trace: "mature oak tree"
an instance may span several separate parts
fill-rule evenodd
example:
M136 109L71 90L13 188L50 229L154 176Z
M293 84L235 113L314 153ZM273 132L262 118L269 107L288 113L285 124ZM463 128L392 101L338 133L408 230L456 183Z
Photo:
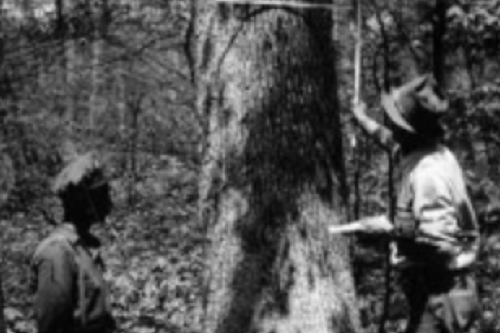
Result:
M332 11L324 8L304 9L264 6L224 4L205 0L197 2L196 38L198 109L206 118L206 139L200 185L200 219L207 227L205 315L204 333L267 332L316 332L359 332L358 316L348 251L348 241L341 237L330 237L326 231L328 225L341 223L344 219L345 179L343 165L342 140L336 91L335 54L332 41Z

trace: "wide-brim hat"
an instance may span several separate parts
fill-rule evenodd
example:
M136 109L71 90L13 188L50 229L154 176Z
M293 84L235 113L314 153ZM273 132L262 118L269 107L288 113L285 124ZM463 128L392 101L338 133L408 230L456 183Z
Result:
M436 128L441 128L439 120L448 110L448 101L440 95L435 79L430 75L422 75L399 87L388 92L382 93L381 102L385 112L393 124L406 131L415 134L426 134L436 130Z
M89 186L93 188L98 187L108 182L103 175L103 168L95 152L90 152L88 153L74 156L66 165L55 178L53 183L52 190L57 194L64 192L72 185L75 186L80 186L85 180L89 180Z

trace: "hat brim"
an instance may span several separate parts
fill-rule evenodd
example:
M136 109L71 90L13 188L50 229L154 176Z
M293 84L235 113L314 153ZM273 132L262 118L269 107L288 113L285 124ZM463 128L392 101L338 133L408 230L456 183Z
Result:
M387 93L383 92L381 98L381 103L383 107L385 112L390 119L392 123L402 129L411 133L416 133L416 131L402 116L400 110L392 93Z
M88 153L84 155L80 155L73 159L56 177L53 184L52 190L56 193L60 193L64 191L71 185L76 185L80 184L85 177L89 175L95 170L101 168L92 153Z

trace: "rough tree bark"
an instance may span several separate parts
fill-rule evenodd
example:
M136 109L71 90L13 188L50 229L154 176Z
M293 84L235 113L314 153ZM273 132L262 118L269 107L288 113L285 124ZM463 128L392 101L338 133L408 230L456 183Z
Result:
M360 332L347 239L329 236L326 231L327 225L343 223L344 217L345 179L332 37L332 11L318 9L298 10L247 5L216 4L212 1L198 1L196 29L198 109L207 119L207 133L200 183L200 219L207 227L204 333L255 333Z
M3 242L4 241L0 240L0 333L5 333L6 331L4 312L5 304L4 300L3 285ZM1 77L5 76L3 72L4 68L3 64L4 58L4 37L2 21L3 21L3 14L0 17L0 69L2 70ZM7 194L3 194L3 190L0 194L0 208L2 207L4 202L7 198ZM3 0L0 0L0 8L3 8Z
M14 166L11 159L1 146L2 143L0 141L0 209L2 209L4 205L7 201L9 194L12 189L14 185L15 175ZM0 333L4 333L7 331L4 313L5 305L5 301L3 289L3 269L4 265L3 250L3 237L0 236ZM0 6L3 2L0 0Z

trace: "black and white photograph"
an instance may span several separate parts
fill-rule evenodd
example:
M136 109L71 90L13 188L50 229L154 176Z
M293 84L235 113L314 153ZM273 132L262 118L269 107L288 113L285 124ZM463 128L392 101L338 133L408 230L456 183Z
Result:
M0 333L500 333L500 149L500 0L0 0Z

